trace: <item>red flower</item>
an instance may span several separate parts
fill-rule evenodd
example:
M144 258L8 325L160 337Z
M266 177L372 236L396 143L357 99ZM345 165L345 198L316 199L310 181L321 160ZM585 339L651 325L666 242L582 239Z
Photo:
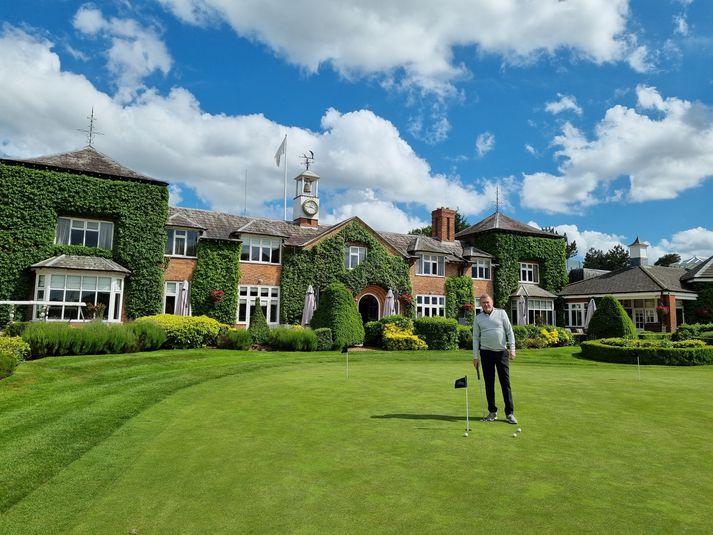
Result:
M225 296L225 292L221 290L217 289L210 291L210 299L214 302L221 302Z
M464 303L463 305L463 309L466 311L473 311L475 307L473 303Z
M412 295L407 293L404 293L400 295L400 300L403 302L407 305L411 305L413 301L413 297Z

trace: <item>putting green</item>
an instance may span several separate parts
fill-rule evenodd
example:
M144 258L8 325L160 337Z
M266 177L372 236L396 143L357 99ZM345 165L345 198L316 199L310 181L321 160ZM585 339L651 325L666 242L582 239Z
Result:
M385 533L524 532L649 532L708 531L713 513L713 463L710 451L713 403L707 389L713 376L709 368L644 368L640 382L633 367L599 364L561 365L518 362L512 370L516 409L523 433L513 439L515 427L502 422L473 422L470 437L462 437L465 423L464 390L453 390L453 379L469 373L471 415L481 413L478 386L465 355L464 361L396 361L367 358L353 360L347 381L343 363L302 363L219 378L182 389L144 411L6 512L0 523L2 533L127 533L134 527L140 533Z

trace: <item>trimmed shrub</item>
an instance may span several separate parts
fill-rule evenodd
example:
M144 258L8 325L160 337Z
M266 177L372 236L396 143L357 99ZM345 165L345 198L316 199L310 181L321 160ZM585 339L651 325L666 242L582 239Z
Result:
M713 323L703 324L681 324L673 335L673 340L684 340L698 337L707 332L713 332Z
M284 351L316 351L318 344L317 336L312 329L305 329L301 328L297 329L286 327L277 327L269 331L269 344L271 348Z
M31 353L31 347L21 337L17 336L9 337L11 336L0 337L0 351L8 352L14 355L18 363L28 359Z
M248 350L252 347L253 341L251 333L245 329L240 329L230 328L218 336L217 343L217 347L221 349Z
M424 350L428 349L427 345L422 339L408 331L401 328L395 323L389 323L384 326L383 335L383 344L385 349L389 351L418 350Z
M0 379L10 376L14 371L18 365L18 361L15 354L8 350L0 349Z
M134 321L123 326L137 338L137 351L150 351L157 350L164 346L167 340L167 334L165 329L161 326L152 322L138 322Z
M637 338L637 331L631 319L618 300L611 295L607 295L602 298L599 303L597 309L594 313L587 329L589 339L597 339L614 337L631 338Z
M377 347L381 347L382 343L383 330L384 326L380 321L372 321L368 322L364 325L365 336L364 341L365 346Z
M603 339L594 341L586 341L581 344L583 358L599 361L629 364L637 364L637 356L641 364L677 365L682 366L713 364L713 347L708 346L700 347L657 347L613 345L617 339Z
M255 305L251 313L250 324L248 330L251 334L254 343L260 345L264 345L268 342L270 334L270 330L261 305L259 296L255 300Z
M331 283L321 292L320 301L311 322L312 328L328 328L332 330L334 348L341 348L363 343L365 334L361 316L358 311L357 306L349 289L343 283Z
M198 348L216 344L218 335L230 327L206 316L177 316L169 314L141 317L135 322L152 322L157 324L165 330L167 338L164 347L171 348Z
M458 333L457 328L458 324L456 320L451 318L437 317L423 317L418 319L414 323L415 332L418 336L425 341L429 349L434 350L454 350L458 348Z
M407 331L412 331L414 327L413 319L400 315L392 315L388 316L384 316L378 321L384 326L388 324L393 324L397 325L401 329Z
M672 333L664 332L659 332L643 331L638 334L639 339L653 339L657 340L662 339L668 339L668 340L672 339Z
M7 336L14 337L21 336L24 331L32 322L26 321L18 321L7 324L4 329L4 335Z
M461 349L468 349L472 350L473 344L473 330L471 326L463 325L457 325L458 333L458 347Z
M333 345L332 333L331 329L327 328L318 328L313 331L317 337L317 351L328 351L332 349Z

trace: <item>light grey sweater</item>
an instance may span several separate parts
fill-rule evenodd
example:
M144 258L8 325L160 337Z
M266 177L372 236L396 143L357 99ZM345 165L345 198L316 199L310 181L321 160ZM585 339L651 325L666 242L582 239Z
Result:
M510 347L510 351L515 352L515 338L509 318L505 311L497 308L493 308L492 312L488 315L482 312L475 317L473 325L473 358L479 358L478 353L480 349L499 351L507 349L506 341Z

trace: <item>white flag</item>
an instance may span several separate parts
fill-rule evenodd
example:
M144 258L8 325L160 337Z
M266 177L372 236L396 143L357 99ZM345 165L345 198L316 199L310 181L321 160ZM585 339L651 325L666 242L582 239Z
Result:
M275 154L275 158L276 166L279 167L280 165L281 156L285 155L286 149L286 134L285 137L277 150Z

